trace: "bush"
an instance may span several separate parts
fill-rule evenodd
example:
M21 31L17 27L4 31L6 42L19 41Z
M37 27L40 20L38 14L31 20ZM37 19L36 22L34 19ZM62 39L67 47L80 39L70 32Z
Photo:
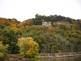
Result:
M35 40L34 42L32 37L30 37L24 38L26 37L22 38L20 38L18 42L18 46L20 47L20 55L24 57L30 58L34 58L34 59L38 57L39 53L39 46L37 42L36 44Z
M0 42L0 61L4 61L7 56L7 53L5 45L4 47L1 41Z

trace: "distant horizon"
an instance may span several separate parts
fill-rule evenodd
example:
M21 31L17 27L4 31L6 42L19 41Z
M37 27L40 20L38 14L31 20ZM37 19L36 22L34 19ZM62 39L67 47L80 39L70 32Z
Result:
M36 14L45 15L47 16L52 15L59 15L72 18L75 19L81 19L81 0L0 0L0 17L7 18L15 18L20 21L22 21L27 19L34 18Z

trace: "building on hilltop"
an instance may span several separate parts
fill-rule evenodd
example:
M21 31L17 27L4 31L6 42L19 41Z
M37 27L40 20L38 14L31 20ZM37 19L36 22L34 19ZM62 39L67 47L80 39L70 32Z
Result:
M45 27L51 26L51 22L47 22L43 20L42 22L42 26L47 26Z

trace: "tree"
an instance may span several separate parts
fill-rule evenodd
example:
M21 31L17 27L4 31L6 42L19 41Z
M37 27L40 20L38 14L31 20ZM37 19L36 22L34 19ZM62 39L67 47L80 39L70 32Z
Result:
M5 47L2 43L2 41L0 41L0 61L4 61L7 56L7 54L6 45Z
M37 25L41 25L42 23L42 19L43 19L41 15L37 14L36 14L34 19L33 20L33 24Z
M16 43L17 43L17 36L16 32L9 28L10 27L6 27L0 30L1 31L0 34L0 39L3 43L4 45L8 45L8 49L7 47L8 53L14 53L12 54L17 53L18 53L19 48L18 47Z
M35 42L32 37L21 37L23 38L19 38L18 45L20 48L20 55L24 57L31 58L36 58L38 55L39 51L39 47L38 43Z

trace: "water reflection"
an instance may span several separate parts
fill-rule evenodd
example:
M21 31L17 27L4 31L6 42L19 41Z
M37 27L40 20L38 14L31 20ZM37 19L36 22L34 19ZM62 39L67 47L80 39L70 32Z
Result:
M60 58L48 57L50 58L46 57L42 57L37 59L32 59L34 58L30 59L25 58L21 59L12 59L14 58L9 59L9 61L81 61L81 56L77 56L79 57L70 57ZM7 61L8 61L8 60L7 60Z
M50 58L43 57L39 60L42 61L81 61L81 57L71 57L59 58L50 57Z

